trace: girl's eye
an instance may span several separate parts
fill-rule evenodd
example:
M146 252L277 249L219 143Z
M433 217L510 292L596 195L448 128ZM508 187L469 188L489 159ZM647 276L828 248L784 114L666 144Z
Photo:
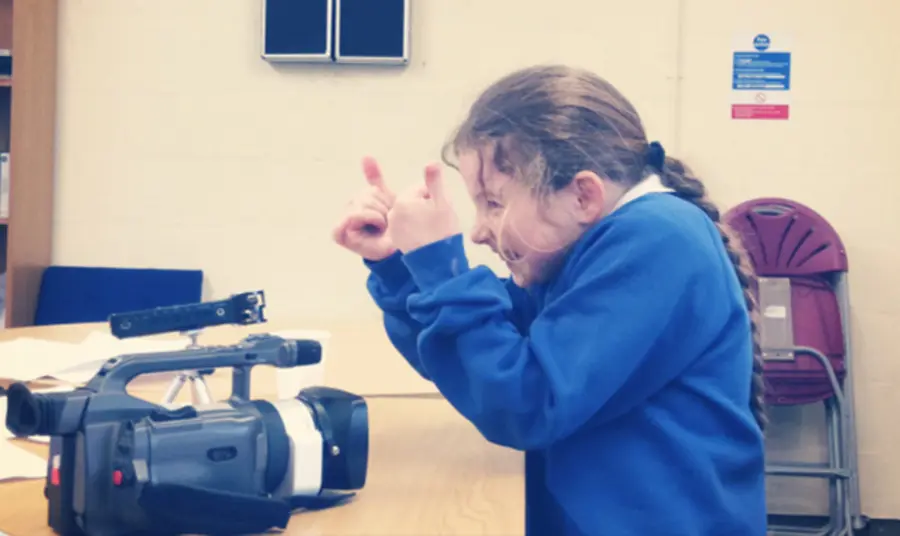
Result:
M487 207L492 210L498 209L502 208L502 205L496 201L488 200L487 203Z

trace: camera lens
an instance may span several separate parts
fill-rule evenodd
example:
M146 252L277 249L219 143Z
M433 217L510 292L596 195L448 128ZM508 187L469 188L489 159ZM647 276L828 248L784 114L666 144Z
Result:
M332 490L352 490L361 489L366 482L369 450L369 428L367 404L362 397L337 389L319 386L302 389L297 398L308 404L315 415L317 424L334 444L332 449L325 453L322 488Z
M368 408L363 399L359 397L345 401L343 419L335 423L336 427L335 433L338 437L342 437L345 448L343 468L332 475L331 483L334 489L341 489L350 490L361 489L365 484L367 471L369 448L369 437Z

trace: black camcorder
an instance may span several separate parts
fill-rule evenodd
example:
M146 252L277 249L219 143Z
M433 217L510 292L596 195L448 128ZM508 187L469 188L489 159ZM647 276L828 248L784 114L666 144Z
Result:
M49 525L57 534L93 536L260 533L286 527L293 512L299 509L319 509L341 504L365 485L368 461L368 411L364 398L331 387L301 388L295 398L272 402L250 399L250 372L256 364L284 368L318 364L322 349L317 340L290 340L258 333L229 346L192 346L180 351L123 355L106 361L87 385L70 392L35 394L23 384L13 384L8 391L7 428L17 436L50 435L50 450L45 488ZM109 319L113 334L120 338L173 331L194 331L210 325L263 323L264 293L257 291L232 296L226 300L114 315ZM210 371L220 368L232 368L232 392L227 401L177 407L145 401L128 395L126 385L138 375L163 372Z

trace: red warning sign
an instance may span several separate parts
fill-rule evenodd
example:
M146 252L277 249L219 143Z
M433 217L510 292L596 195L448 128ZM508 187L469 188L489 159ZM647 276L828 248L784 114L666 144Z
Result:
M733 104L731 113L732 119L760 119L783 120L789 119L789 105L785 104Z

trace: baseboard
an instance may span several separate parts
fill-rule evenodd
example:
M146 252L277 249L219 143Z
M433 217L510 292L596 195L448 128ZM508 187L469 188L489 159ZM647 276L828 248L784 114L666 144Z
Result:
M855 531L854 536L900 536L900 519L869 519L865 528L861 530ZM826 518L819 516L789 516L774 515L769 516L770 524L776 525L781 524L785 524L796 525L806 527L817 527L825 524Z
M900 519L873 519L868 521L867 532L861 534L863 536L900 536Z

